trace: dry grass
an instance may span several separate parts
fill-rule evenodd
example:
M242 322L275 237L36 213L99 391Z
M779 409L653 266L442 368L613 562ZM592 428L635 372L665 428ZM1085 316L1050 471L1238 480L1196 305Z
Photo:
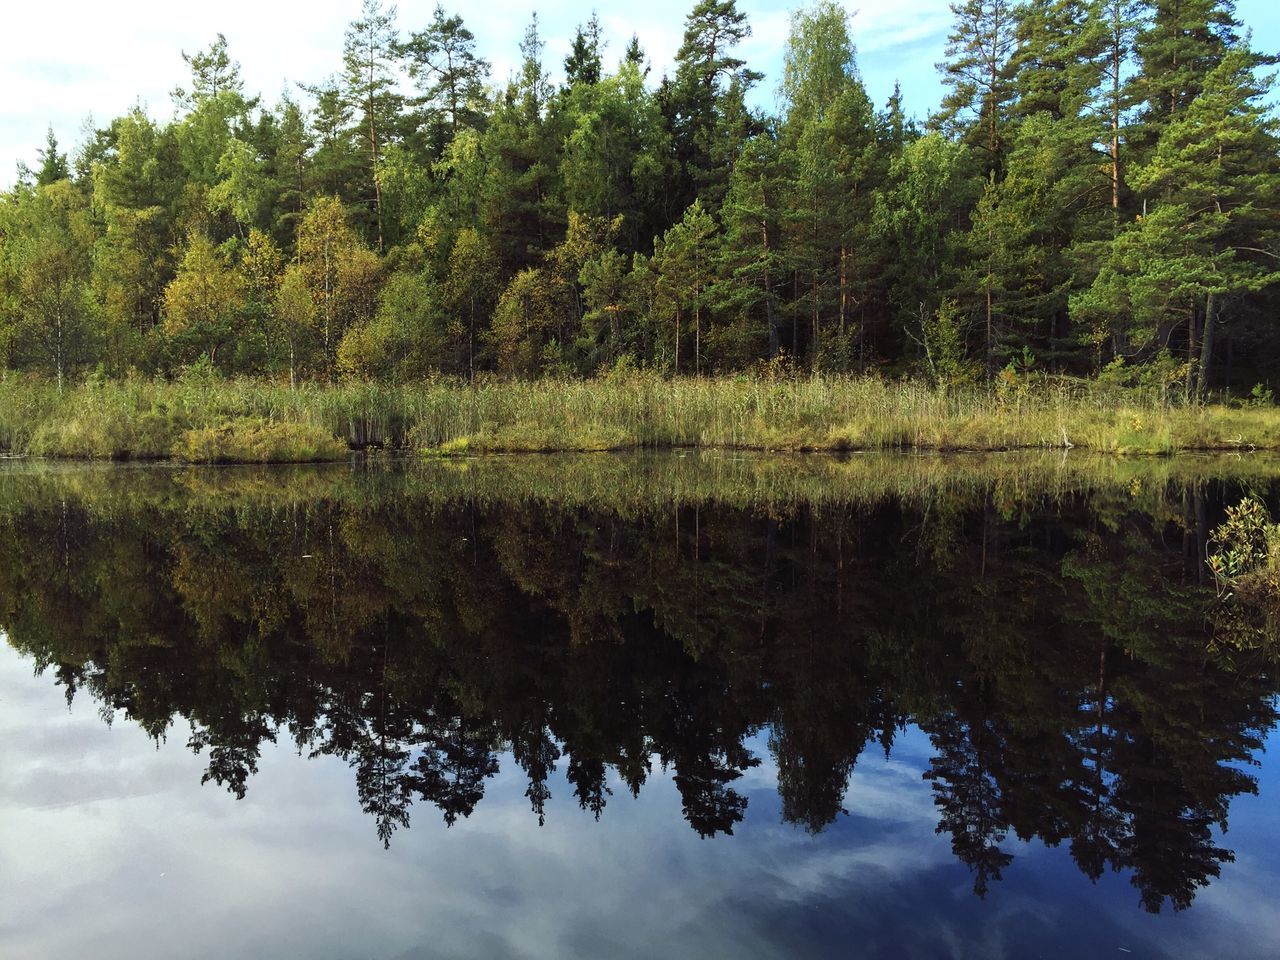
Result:
M1274 408L1239 409L1170 403L1159 397L1071 380L946 392L918 382L834 377L799 379L729 378L672 380L646 375L591 380L490 381L469 385L446 379L396 387L377 384L308 385L297 390L258 381L175 383L142 380L85 384L58 394L50 384L11 376L0 385L0 449L10 453L90 459L167 459L191 431L220 430L236 422L303 425L348 446L406 447L435 453L593 451L645 448L757 449L770 451L853 450L977 451L1074 448L1113 454L1163 454L1199 450L1280 450L1280 411Z

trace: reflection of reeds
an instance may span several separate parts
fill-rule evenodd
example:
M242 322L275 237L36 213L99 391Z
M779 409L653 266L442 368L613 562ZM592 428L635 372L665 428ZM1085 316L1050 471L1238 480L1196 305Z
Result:
M113 467L26 461L0 465L0 515L69 500L101 515L141 507L169 509L277 508L327 500L340 502L355 510L376 510L405 496L427 508L462 502L491 506L535 503L637 516L684 506L719 504L783 514L802 508L873 505L889 500L920 509L940 501L973 506L987 499L1002 514L1088 492L1097 506L1120 512L1133 510L1171 521L1182 514L1182 491L1215 478L1262 490L1280 475L1280 459L1273 457L1195 456L1135 460L1092 455L1039 452L945 455L856 454L847 457L776 455L703 451L527 456L492 456L425 460L379 457L349 465L322 467Z
M14 453L81 458L161 458L170 456L188 431L218 429L243 421L310 425L354 446L389 445L443 451L574 451L684 447L773 450L989 450L1071 447L1111 453L1162 454L1185 450L1280 449L1280 411L1168 405L1155 395L1109 390L1069 380L1011 392L993 388L941 391L917 382L825 377L791 380L739 378L673 380L637 375L592 381L480 382L433 381L398 387L367 383L288 388L255 381L168 383L142 380L84 385L58 394L50 385L11 377L0 386L0 448Z

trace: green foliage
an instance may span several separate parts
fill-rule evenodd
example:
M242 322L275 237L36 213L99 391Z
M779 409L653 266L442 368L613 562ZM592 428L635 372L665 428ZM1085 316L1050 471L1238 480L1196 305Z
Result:
M454 140L464 128L480 129L483 125L484 85L490 65L476 54L474 36L458 15L448 16L441 5L436 5L430 25L420 31L415 31L400 49L407 62L408 73L416 82L421 93L419 105L426 108L428 123L446 123L448 140Z
M1265 506L1257 499L1249 498L1227 510L1226 519L1213 532L1208 559L1208 565L1216 580L1220 593L1230 589L1246 576L1269 564L1273 553L1273 544L1280 544L1280 529L1271 523Z
M445 333L442 311L435 299L435 291L419 273L399 272L390 277L381 292L378 310L372 320L348 330L338 348L338 366L343 375L349 377L384 380L393 383L423 379L439 368Z
M922 330L922 344L930 378L940 386L950 386L971 383L976 380L979 370L978 365L967 359L967 332L956 301L947 298L925 323Z
M203 354L225 375L307 380L599 375L621 361L678 375L751 371L771 363L810 373L927 374L937 384L999 379L1008 361L1031 349L1042 372L1159 384L1176 356L1185 397L1271 378L1280 355L1272 328L1280 281L1280 129L1266 103L1276 84L1229 4L1218 0L958 0L942 71L947 96L922 133L898 89L878 111L862 84L846 8L820 0L792 12L774 112L748 108L750 89L763 78L740 54L753 28L734 0L698 0L688 13L671 74L657 81L635 39L614 67L600 20L593 16L565 40L565 82L550 80L543 28L532 18L510 84L488 87L489 67L464 19L441 8L402 31L394 6L363 0L329 78L273 105L249 95L224 36L185 58L191 72L166 123L136 108L93 131L69 160L50 133L38 151L39 166L0 196L0 367L74 381L85 374L173 376Z
M944 84L950 88L934 121L960 134L978 152L984 173L1001 170L1005 154L1010 107L1016 95L1012 77L1017 49L1017 9L1012 0L964 0L951 4L955 19L946 50L947 60L939 64Z
M347 456L347 447L326 430L311 424L287 422L269 422L257 419L240 419L216 426L187 430L178 438L171 452L175 460L191 463L299 463L340 460Z
M1270 386L1262 383L1256 383L1251 390L1249 396L1238 401L1238 405L1243 407L1264 408L1274 406L1274 393Z

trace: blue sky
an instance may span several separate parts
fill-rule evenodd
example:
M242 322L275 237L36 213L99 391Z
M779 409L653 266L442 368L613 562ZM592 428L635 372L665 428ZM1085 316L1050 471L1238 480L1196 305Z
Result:
M271 99L298 81L317 81L338 67L345 25L358 13L359 0L312 0L307 5L259 0L223 0L215 4L176 4L162 0L137 0L123 4L104 4L94 0L69 0L57 6L56 24L41 4L16 4L5 9L5 28L0 33L0 88L7 92L0 110L0 183L9 183L18 160L32 163L49 124L64 144L76 143L87 115L103 123L140 100L157 119L172 115L169 92L187 78L180 51L204 48L219 30L227 36L233 55L241 61L248 88ZM535 5L528 0L492 0L480 6L446 2L446 8L462 10L498 80L505 79L515 63L519 39L532 11L538 8L548 46L547 62L554 67L562 60L575 26L597 9L613 56L618 56L632 32L638 33L658 75L669 65L678 46L690 0L651 0L642 7L613 0L589 3ZM934 65L941 57L951 17L946 0L857 0L848 3L864 78L875 101L882 102L900 79L909 111L923 116L936 104L940 91ZM777 83L791 2L739 0L739 7L748 13L755 33L743 50L752 65L768 74L759 97L768 104ZM1253 29L1257 48L1280 52L1280 6L1273 0L1238 0L1238 16ZM427 23L436 0L402 0L398 18L403 29L419 29Z

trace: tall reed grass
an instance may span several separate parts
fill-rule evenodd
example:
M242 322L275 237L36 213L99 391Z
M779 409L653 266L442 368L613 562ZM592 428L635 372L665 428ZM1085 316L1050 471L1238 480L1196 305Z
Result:
M164 459L189 446L191 431L236 432L236 424L300 424L314 429L297 432L314 449L318 430L352 448L381 446L437 452L585 451L676 447L794 451L823 450L993 450L1072 447L1110 453L1165 454L1189 450L1280 449L1280 410L1172 404L1159 395L1108 389L1081 381L1045 381L1014 390L987 388L940 390L919 382L843 377L772 379L745 377L670 380L648 374L595 380L483 381L472 385L444 379L400 386L369 383L289 387L258 381L169 382L145 380L88 383L59 392L50 384L11 376L0 384L0 449L12 454L95 459ZM272 455L277 460L299 459L284 441Z

